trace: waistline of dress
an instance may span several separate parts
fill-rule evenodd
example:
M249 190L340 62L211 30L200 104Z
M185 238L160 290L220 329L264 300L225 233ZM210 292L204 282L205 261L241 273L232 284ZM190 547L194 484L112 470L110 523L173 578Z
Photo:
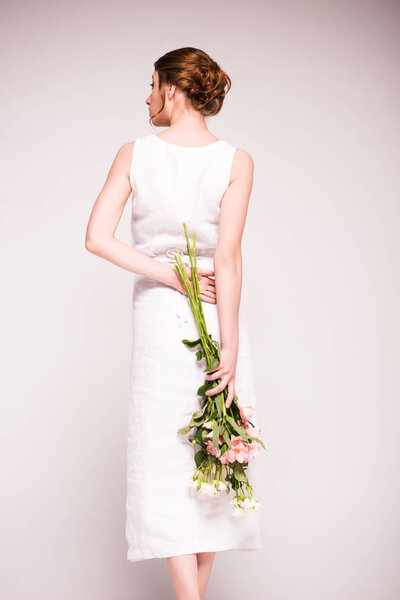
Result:
M183 263L188 266L191 266L190 257L187 252L187 250L182 250L181 248L171 247L162 252L154 255L151 257L162 262L175 263L175 256L176 251L180 256ZM196 251L196 258L197 266L201 266L204 268L213 267L214 261L214 255L208 254L201 254ZM192 258L194 262L194 257L192 252Z
M176 300L176 314L180 328L185 322L187 323L194 320L192 315L188 297L177 290L175 290ZM176 262L175 253L178 250L184 265L191 266L189 254L181 248L171 247L162 252L160 252L151 256L151 257L158 261L168 263L172 265ZM198 254L196 250L196 257L197 267L207 269L214 270L214 255L208 254ZM194 261L193 254L192 257Z

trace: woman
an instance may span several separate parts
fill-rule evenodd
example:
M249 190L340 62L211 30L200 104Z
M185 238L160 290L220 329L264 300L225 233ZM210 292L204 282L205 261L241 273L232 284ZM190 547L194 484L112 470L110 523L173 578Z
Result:
M240 310L242 274L241 242L253 180L253 160L249 154L212 135L207 128L205 117L217 114L231 85L230 78L204 51L188 47L168 52L154 63L150 96L146 99L152 124L168 128L160 134L151 134L125 144L118 151L103 188L95 202L87 228L86 249L135 274L133 293L133 332L128 435L127 510L126 534L129 547L127 559L132 561L166 557L177 600L197 600L204 597L216 550L249 550L262 547L257 513L235 520L229 507L229 496L208 498L187 485L194 468L194 447L177 430L188 423L193 412L199 408L197 390L204 382L204 364L180 341L197 339L198 335L187 297L174 266L174 250L179 249L188 266L184 222L191 242L195 231L201 297L208 330L220 344L220 365L205 376L209 380L222 379L209 393L214 396L228 386L227 409L236 393L241 404L256 406L246 322ZM132 245L125 244L113 237L130 193L132 197Z

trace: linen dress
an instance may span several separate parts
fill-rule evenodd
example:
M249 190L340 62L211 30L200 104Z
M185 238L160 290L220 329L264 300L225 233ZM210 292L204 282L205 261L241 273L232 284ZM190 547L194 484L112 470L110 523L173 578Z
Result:
M228 550L253 550L262 546L259 511L250 511L240 518L232 516L232 491L212 498L189 486L189 480L195 468L194 455L200 446L192 446L188 440L194 430L185 436L176 431L189 423L192 413L201 407L197 390L204 382L205 360L197 361L194 349L190 349L182 343L182 339L196 340L199 336L187 296L169 286L134 273L132 304L132 341L130 391L127 443L126 537L128 544L127 560L134 561L192 553ZM132 188L131 246L153 259L169 263L173 269L175 247L181 251L185 263L189 264L183 223L186 223L191 246L195 230L198 267L213 269L213 257L218 238L219 211L224 193L229 184L235 146L223 140L199 147L189 147L172 144L153 134L135 140L129 177ZM241 303L239 311L239 344L235 383L235 392L242 406L250 405L257 408L247 324ZM207 328L212 337L220 342L218 305L202 301ZM258 495L257 459L249 463L247 472L256 499L262 500ZM250 421L257 426L256 410Z

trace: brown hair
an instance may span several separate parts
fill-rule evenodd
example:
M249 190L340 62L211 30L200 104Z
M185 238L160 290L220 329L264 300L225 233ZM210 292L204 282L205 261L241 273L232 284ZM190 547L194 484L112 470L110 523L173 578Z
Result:
M210 56L200 49L189 47L171 50L154 62L154 68L158 73L160 90L165 83L175 85L184 92L194 108L204 116L214 116L221 110L225 96L231 87L231 81L229 77ZM163 105L159 112L163 110L165 102L165 95L163 89L161 93ZM155 115L150 118L150 124L152 119Z

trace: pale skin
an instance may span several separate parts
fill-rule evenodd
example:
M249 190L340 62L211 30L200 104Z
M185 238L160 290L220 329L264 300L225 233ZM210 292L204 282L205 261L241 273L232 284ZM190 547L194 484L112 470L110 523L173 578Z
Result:
M214 270L198 268L200 293L202 301L217 304L220 332L220 365L213 371L208 371L206 377L210 381L221 378L221 382L208 393L213 396L228 387L226 405L228 409L235 394L235 378L239 338L239 310L242 282L242 261L241 244L253 182L254 162L247 152L237 148L233 159L229 185L222 199L220 213L218 241L214 255ZM120 147L111 166L105 182L92 208L86 232L85 246L88 251L111 262L119 267L154 280L171 287L186 295L185 290L173 265L156 260L136 250L114 236L132 189L129 178L134 142L128 142ZM152 93L145 99L154 126L169 128L159 136L173 144L184 146L203 146L214 142L218 139L209 132L203 115L192 107L184 92L174 85L164 85L165 97L164 107L161 112L162 104L161 91L158 86L158 73L155 69L152 75ZM203 600L216 552L200 552L166 558L174 590L177 600ZM191 279L191 268L187 267L188 274Z

